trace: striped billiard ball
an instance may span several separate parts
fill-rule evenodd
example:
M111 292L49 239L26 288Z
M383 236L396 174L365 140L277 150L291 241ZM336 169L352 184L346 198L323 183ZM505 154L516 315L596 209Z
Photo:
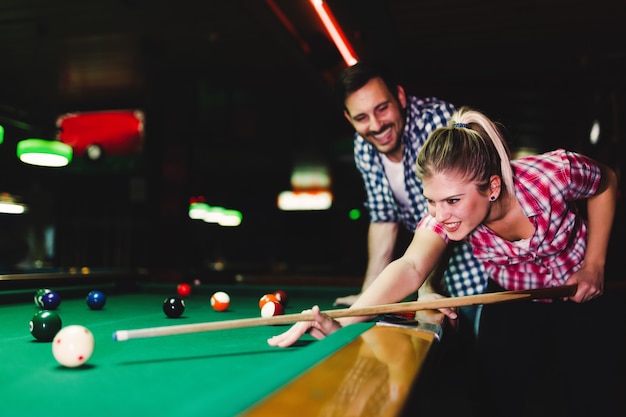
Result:
M259 309L262 309L265 304L271 301L275 302L279 302L279 301L275 294L271 293L266 293L260 298L259 303Z
M230 296L226 293L222 291L217 291L211 296L210 301L212 308L216 311L220 312L225 311L229 308L230 302Z
M276 301L267 301L263 306L261 310L261 317L266 318L285 314L284 313L284 309L280 302Z
M44 295L52 290L45 288L40 288L42 289L38 289L34 295L34 302L37 307L42 308L43 308L43 299L42 299Z

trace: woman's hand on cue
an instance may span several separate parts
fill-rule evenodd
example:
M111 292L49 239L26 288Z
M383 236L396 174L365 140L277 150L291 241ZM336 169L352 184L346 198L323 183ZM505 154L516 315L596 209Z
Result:
M308 333L316 339L322 339L326 336L336 331L342 327L340 323L329 317L321 313L318 306L313 306L311 310L302 312L304 313L312 312L315 321L304 321L295 323L292 327L283 333L272 337L268 340L269 346L287 347L296 342L300 337L306 333Z
M421 301L431 301L439 299L448 298L440 294L433 292L429 292L420 294L418 300ZM450 319L454 320L458 318L457 308L442 308L438 310Z

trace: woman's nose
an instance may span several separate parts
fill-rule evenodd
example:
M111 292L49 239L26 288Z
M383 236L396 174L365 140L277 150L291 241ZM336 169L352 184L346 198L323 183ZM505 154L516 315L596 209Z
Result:
M447 212L441 205L437 205L434 209L435 213L434 214L435 219L439 222L443 222L444 221L448 218L448 214Z

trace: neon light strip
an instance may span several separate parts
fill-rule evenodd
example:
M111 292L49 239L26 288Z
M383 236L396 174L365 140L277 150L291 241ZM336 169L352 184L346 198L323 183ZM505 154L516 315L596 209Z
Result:
M340 27L336 22L330 10L322 0L310 0L311 5L312 4L334 43L348 66L351 66L357 63L357 59L355 54Z

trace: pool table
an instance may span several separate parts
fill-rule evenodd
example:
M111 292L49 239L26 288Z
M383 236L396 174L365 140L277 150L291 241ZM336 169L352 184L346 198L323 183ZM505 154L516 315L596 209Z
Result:
M438 322L394 323L375 321L348 326L320 341L305 336L293 346L285 349L267 346L266 339L285 330L287 325L264 326L117 341L112 336L117 330L123 330L255 317L259 316L258 300L264 294L279 289L275 286L226 284L193 286L191 295L185 298L185 313L179 318L167 318L162 310L162 302L167 296L176 295L176 284L143 283L123 289L113 284L100 283L96 285L53 287L63 298L57 311L64 325L79 324L90 329L95 336L95 349L88 363L78 368L65 368L56 362L51 351L51 342L39 342L29 333L29 321L37 310L32 297L37 288L14 290L0 298L0 355L3 361L0 382L2 389L1 414L9 416L59 415L63 417L112 415L181 416L317 416L374 415L399 416L406 412L409 393L437 347L442 328ZM297 313L318 303L322 309L333 309L332 301L347 291L343 287L283 286L290 296L286 314ZM231 306L224 312L213 311L208 298L218 289L231 295ZM103 310L89 310L84 297L92 289L99 289L108 296Z

